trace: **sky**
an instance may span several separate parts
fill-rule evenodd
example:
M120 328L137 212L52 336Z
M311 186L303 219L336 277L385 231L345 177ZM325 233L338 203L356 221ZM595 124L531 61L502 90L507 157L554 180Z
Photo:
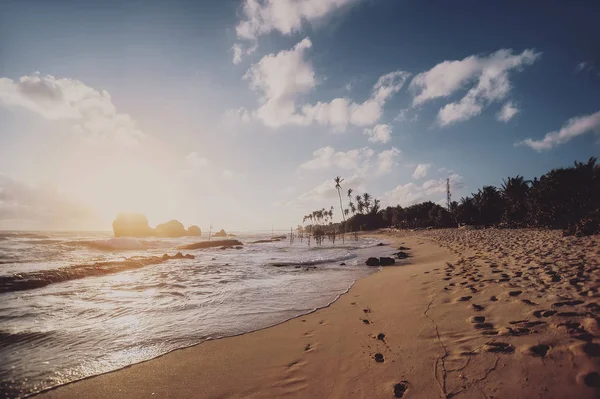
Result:
M531 179L549 170L600 155L600 31L596 28L600 5L597 1L490 1L344 0L60 1L0 1L0 229L49 230L109 230L117 212L142 212L153 226L172 219L207 230L209 226L231 230L284 230L301 223L304 214L334 205L335 220L341 219L333 177L342 176L344 207L348 187L356 193L369 192L385 206L408 205L427 200L445 204L446 179L450 177L452 198L458 200L485 185L501 186L502 179L519 174Z

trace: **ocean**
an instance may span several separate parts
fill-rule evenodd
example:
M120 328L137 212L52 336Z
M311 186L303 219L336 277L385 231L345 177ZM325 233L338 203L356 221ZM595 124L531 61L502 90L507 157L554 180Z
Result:
M344 244L339 236L334 244L325 240L322 246L308 245L306 239L255 244L248 242L269 238L270 234L237 234L236 238L244 243L241 249L218 249L180 250L179 246L207 240L203 237L165 238L113 238L111 233L0 232L0 397L21 397L76 380L114 370L208 340L241 334L270 326L328 305L349 289L354 281L376 271L358 262L356 250L376 245L375 239L361 237L358 241L348 235ZM124 270L125 258L144 264L150 259L154 263L131 270ZM164 254L174 255L178 252L195 255L195 259L157 259ZM118 272L98 276L100 268Z

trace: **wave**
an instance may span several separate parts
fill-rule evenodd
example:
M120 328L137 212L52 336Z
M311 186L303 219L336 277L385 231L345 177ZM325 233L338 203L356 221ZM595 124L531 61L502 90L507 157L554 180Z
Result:
M358 257L354 254L348 254L343 256L333 258L313 260L306 261L292 262L277 262L269 263L268 266L283 267L287 267L292 266L296 267L309 266L314 266L323 264L327 264L341 262Z
M116 251L139 250L155 249L167 246L165 242L140 240L133 238L122 237L118 238L114 238L98 240L64 242L64 245L86 248L103 251Z
M0 239L17 238L26 238L41 239L50 238L50 236L42 234L36 233L13 232L3 232L1 233L0 234Z
M183 255L180 252L173 256L165 254L163 256L139 257L128 258L122 261L112 261L98 262L91 264L83 264L48 270L35 271L15 274L8 276L0 276L0 293L10 292L40 288L51 284L73 280L93 276L101 276L140 268L151 265L159 264L171 259L194 259L194 255Z
M4 331L0 331L0 348L5 347L9 347L15 344L26 344L35 342L38 344L43 343L51 339L51 336L55 333L51 332L47 332L25 331L13 333Z

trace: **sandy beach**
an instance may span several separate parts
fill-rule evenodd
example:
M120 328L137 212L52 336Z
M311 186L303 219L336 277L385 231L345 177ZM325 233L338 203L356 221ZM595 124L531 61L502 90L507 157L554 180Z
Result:
M403 245L411 257L356 282L349 291L328 307L269 328L238 336L210 341L117 371L80 381L40 394L40 398L263 398L286 397L309 398L450 398L597 398L600 394L600 357L598 288L599 284L600 237L562 237L559 231L525 230L453 230L411 231L392 231L381 232L378 237L390 245L362 251L358 256L390 255Z

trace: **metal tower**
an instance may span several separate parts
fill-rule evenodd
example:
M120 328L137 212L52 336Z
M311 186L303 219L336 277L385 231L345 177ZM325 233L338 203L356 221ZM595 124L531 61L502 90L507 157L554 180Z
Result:
M451 201L450 182L450 178L447 178L446 186L447 202L447 209L450 213L451 209Z

